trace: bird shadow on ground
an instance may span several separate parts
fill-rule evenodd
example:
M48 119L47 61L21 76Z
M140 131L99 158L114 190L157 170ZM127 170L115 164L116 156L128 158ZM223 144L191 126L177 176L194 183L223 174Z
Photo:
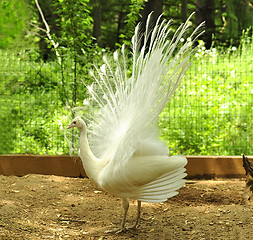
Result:
M213 183L217 183L217 181L208 180L210 181L205 181L201 182L201 181L196 182L192 181L191 182L187 182L183 188L179 190L179 194L173 198L172 198L167 201L171 204L190 205L225 205L242 204L243 187L241 185L236 185L231 181L222 182L219 184L211 184Z

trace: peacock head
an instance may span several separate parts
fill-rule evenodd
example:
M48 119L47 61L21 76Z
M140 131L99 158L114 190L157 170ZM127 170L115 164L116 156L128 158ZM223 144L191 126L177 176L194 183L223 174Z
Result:
M76 119L75 117L71 123L67 128L68 129L75 127L79 129L80 130L84 128L86 128L86 124L85 123L80 117L76 117Z

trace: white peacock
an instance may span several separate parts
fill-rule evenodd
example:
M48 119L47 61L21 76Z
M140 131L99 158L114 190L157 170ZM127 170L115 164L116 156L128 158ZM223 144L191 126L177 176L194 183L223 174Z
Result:
M92 123L89 127L89 141L88 143L86 123L77 116L67 128L77 127L80 131L80 156L87 175L91 179L104 190L113 195L123 199L124 216L119 231L126 231L125 225L127 212L129 207L129 198L136 199L138 203L137 219L134 228L140 224L141 202L163 202L176 195L185 182L184 178L186 174L184 168L188 160L182 156L168 156L168 151L164 143L160 141L156 124L159 115L171 97L190 64L190 57L194 51L193 45L203 24L196 28L182 44L182 38L186 39L185 35L188 31L191 24L189 19L177 29L177 30L169 40L171 21L161 20L161 15L154 24L149 14L144 32L140 23L136 26L135 33L132 39L132 59L131 76L127 77L129 73L125 48L115 52L113 60L103 57L104 64L100 69L96 68L93 74L97 91L90 87L88 91L99 107L99 111L92 115Z

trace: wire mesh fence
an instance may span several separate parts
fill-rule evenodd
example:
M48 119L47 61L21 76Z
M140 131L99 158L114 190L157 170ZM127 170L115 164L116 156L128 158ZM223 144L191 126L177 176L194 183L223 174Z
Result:
M208 155L227 155L252 154L253 126L253 48L251 42L246 42L239 48L231 48L225 51L218 50L214 48L208 51L203 48L198 51L189 70L174 96L160 116L159 123L162 139L167 142L171 154ZM57 61L37 61L33 52L23 51L13 51L0 50L0 154L22 153L43 154L68 154L69 150L61 129L61 125L63 117L71 114L69 109L64 105L62 89L61 69ZM71 86L73 80L71 70L69 74L65 75L65 80ZM79 101L82 102L83 98L80 90ZM84 85L78 85L77 88L82 90Z
M208 51L201 48L196 57L182 84L168 108L161 117L161 123L164 134L164 139L168 139L168 145L172 147L173 153L182 152L189 154L212 155L229 155L252 154L252 134L253 136L252 122L253 92L252 47L244 45L239 49L233 47L224 52L218 51L214 48ZM168 118L170 129L166 129L166 120L163 120Z
M59 96L58 80L59 76L58 72L57 65L50 63L45 64L41 61L37 62L31 58L31 55L25 51L0 51L0 76L1 80L0 95L0 102L1 106L0 111L0 154L19 153L47 154L60 154L69 152L59 127L59 117L62 115L63 107L60 103Z

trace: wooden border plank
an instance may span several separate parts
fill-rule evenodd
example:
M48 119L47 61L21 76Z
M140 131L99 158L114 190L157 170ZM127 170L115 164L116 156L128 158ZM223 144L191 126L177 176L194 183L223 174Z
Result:
M23 176L29 174L35 174L54 175L72 177L87 177L81 163L80 157L62 156L40 155L0 155L0 174L3 175L10 176L8 175ZM242 156L186 156L188 160L188 164L186 166L188 176L186 177L189 179L202 179L225 178L238 178L245 177L245 171L242 165ZM246 156L250 159L253 159L253 156Z

